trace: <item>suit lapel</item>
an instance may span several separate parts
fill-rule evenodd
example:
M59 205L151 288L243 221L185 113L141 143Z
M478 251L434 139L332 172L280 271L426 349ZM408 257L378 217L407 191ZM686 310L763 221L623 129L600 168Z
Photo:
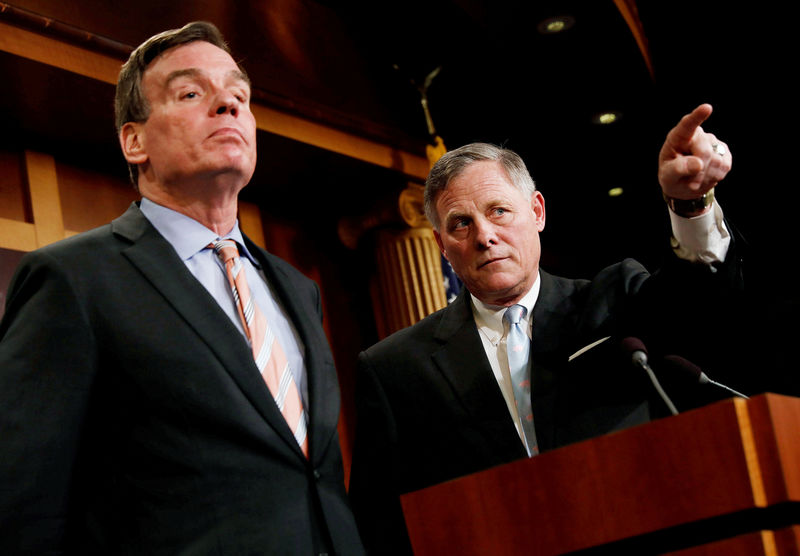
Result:
M299 448L289 428L274 402L254 363L251 353L239 332L208 292L191 274L172 247L154 228L134 203L122 216L112 222L112 233L131 241L131 245L122 250L123 254L164 298L167 304L174 309L209 347L215 354L223 366L264 419L303 457Z
M575 317L574 304L570 295L569 291L565 291L563 284L550 274L540 270L541 278L540 292L533 310L533 346L534 352L540 355L563 351L572 341L574 326L570 324Z
M309 393L309 435L310 457L316 461L323 456L325 450L336 430L339 418L340 400L339 388L334 364L323 329L318 321L319 307L313 305L306 295L297 295L296 285L291 279L273 260L273 256L245 238L247 246L260 262L266 276L295 327L305 347L305 362Z
M570 291L562 281L545 272L540 270L541 278L540 292L533 310L533 334L531 355L533 363L532 399L534 420L539 446L542 451L555 448L558 419L558 407L561 390L559 383L561 379L560 372L565 366L568 354L564 353L573 342L575 326L572 320L576 318L574 302Z
M442 343L442 348L433 353L432 357L437 367L447 380L462 405L473 417L477 425L483 428L489 438L507 446L516 446L522 455L524 452L506 404L489 363L472 314L469 293L464 288L457 299L446 309L435 335L436 339Z

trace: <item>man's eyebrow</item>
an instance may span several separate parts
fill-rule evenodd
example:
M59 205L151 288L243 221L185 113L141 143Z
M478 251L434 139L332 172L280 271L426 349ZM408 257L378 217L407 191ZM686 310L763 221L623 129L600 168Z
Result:
M167 75L165 82L165 86L168 87L171 83L173 81L179 78L188 76L189 77L196 77L202 75L204 72L196 68L187 68L185 69L176 70Z
M233 78L245 82L249 86L251 86L251 82L247 74L240 70L231 70L228 74L228 76Z

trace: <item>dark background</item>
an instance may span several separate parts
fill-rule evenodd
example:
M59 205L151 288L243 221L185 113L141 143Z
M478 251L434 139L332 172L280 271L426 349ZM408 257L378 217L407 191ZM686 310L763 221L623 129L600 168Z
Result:
M716 108L706 127L728 143L734 154L734 169L717 194L727 213L754 245L785 261L788 228L796 198L791 132L798 121L792 85L796 51L788 19L777 2L723 4L707 1L627 2L638 16L651 67L613 0L391 0L382 2L318 0L219 1L166 4L151 0L129 4L100 0L65 3L50 0L17 0L0 17L30 20L30 28L63 26L86 46L121 56L154 32L204 18L218 24L252 78L256 100L422 154L428 135L416 87L436 67L442 68L427 91L435 128L450 149L474 140L501 143L521 153L547 201L548 220L544 238L546 266L561 274L584 275L627 254L656 265L654 244L663 242L666 219L656 180L656 158L662 139L679 117L704 101ZM0 71L10 76L0 95L5 141L17 141L21 132L28 147L60 151L73 159L90 156L95 167L99 158L124 177L124 168L112 130L110 103L114 87L73 76L57 81L33 64L0 54ZM329 234L339 217L364 214L405 184L402 176L261 132L257 178L244 195L259 202L265 190L291 203L298 187L314 195L302 209ZM549 17L569 15L575 23L564 34L542 35L536 27ZM603 110L618 110L622 119L607 127L592 123L593 116ZM623 197L606 196L610 187L624 187ZM64 92L81 90L79 97Z

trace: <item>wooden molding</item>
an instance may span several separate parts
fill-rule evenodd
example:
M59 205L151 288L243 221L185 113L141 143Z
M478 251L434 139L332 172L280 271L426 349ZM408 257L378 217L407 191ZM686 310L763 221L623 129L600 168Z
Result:
M354 134L342 131L263 105L252 103L251 108L256 118L258 129L356 159L403 173L407 176L424 180L428 172L428 163L425 157L391 147ZM42 35L0 22L0 50L110 84L115 85L123 61L112 57L82 48Z
M654 70L647 39L638 12L635 0L614 0L617 7L629 28L636 42L642 56L651 78L654 77Z
M31 251L37 248L36 231L33 224L16 220L5 218L0 218L0 248L10 249L24 252Z
M428 165L426 158L382 144L308 120L282 112L273 108L262 105L252 104L251 109L256 118L258 129L337 153L382 167L397 171L409 176L423 180L427 177Z
M25 151L25 158L28 181L37 244L39 247L64 239L64 227L54 158L50 155L29 151Z
M0 50L19 56L111 84L116 84L118 75L122 62L117 59L81 48L61 41L0 22Z

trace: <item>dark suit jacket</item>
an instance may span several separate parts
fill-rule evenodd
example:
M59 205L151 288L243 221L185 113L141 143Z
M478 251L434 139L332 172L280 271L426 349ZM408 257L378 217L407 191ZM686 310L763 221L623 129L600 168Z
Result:
M350 490L362 537L369 551L378 554L410 552L398 495L526 456L486 356L474 321L468 294L464 291L452 304L371 347L359 356L358 417ZM655 277L634 261L627 260L602 270L592 281L560 278L541 271L541 291L533 310L532 355L533 366L532 405L538 444L543 451L669 414L643 372L638 372L617 345L620 337L634 331L629 327L642 307L662 303L675 314L681 313L660 297L665 292L689 300L680 284L703 288L702 281L715 281L726 275L682 262ZM569 356L581 348L608 335L612 338L568 363ZM652 330L636 329L636 333L651 334ZM674 325L658 320L659 327Z
M310 398L309 461L304 457L257 370L246 342L222 310L135 205L111 224L25 255L13 280L0 337L0 553L159 554L311 554L326 548L341 555L363 552L343 485L343 468L337 432L339 393L334 364L321 323L319 288L291 266L247 241L304 342Z

